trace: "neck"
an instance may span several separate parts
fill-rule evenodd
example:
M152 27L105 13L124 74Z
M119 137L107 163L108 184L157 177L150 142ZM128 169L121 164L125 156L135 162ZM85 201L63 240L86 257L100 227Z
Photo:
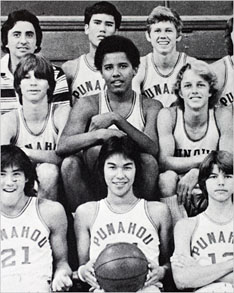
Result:
M186 124L190 125L199 126L197 125L202 125L208 121L208 110L209 112L208 106L206 107L201 108L203 109L196 109L186 108L185 106L184 115L184 119Z
M7 205L4 205L1 201L0 209L1 213L2 213L8 216L17 216L22 210L26 204L29 198L30 197L26 197L24 193L23 193L21 197L19 198L18 202L11 206Z
M110 101L114 101L122 103L125 102L129 101L130 100L131 102L134 95L134 92L130 86L124 93L117 93L117 94L112 92L108 90L107 91L107 95Z
M95 67L94 62L94 61L96 50L98 48L94 47L91 43L90 45L90 49L88 54L86 54L87 59L90 66Z
M219 202L215 201L210 198L209 199L209 203L207 208L205 212L210 218L216 221L217 221L217 218L221 223L232 219L233 217L233 204L231 200L231 198L223 202ZM218 218L217 216L218 214Z
M160 68L165 68L163 67L169 68L173 68L175 65L177 61L179 56L179 52L175 50L177 49L176 48L173 50L174 51L167 54L161 54L154 50L153 53L153 59L156 66Z
M134 194L132 189L131 188L124 196L123 194L120 198L119 196L114 194L109 190L108 191L107 198L106 198L108 203L113 207L128 206L128 207L130 206L138 200Z
M38 103L34 104L25 102L23 105L23 110L24 116L26 120L37 121L37 120L41 121L45 119L48 114L49 109L49 105L46 100L46 104L45 102L42 103Z
M20 61L20 59L14 56L10 55L9 56L9 62L8 67L11 73L14 74L14 72L17 66Z

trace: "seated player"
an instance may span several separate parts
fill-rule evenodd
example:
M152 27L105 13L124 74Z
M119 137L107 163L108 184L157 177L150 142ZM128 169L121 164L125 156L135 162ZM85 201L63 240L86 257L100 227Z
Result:
M134 243L141 249L149 261L149 269L148 278L145 284L146 287L151 286L152 292L160 292L158 288L162 286L163 281L166 274L169 270L168 260L170 255L169 240L172 234L171 227L171 218L169 210L165 204L154 201L149 202L143 199L136 198L134 190L136 189L135 183L140 175L141 162L139 149L135 143L126 136L121 137L112 137L104 143L99 154L98 162L99 178L105 181L107 189L107 195L103 200L88 202L79 206L76 211L74 226L77 239L77 248L80 266L78 270L79 279L98 289L93 266L95 261L99 254L109 243L124 242Z
M3 114L18 107L19 103L18 98L13 85L13 75L17 65L24 56L29 53L37 53L41 51L42 34L42 30L40 26L38 18L33 14L27 10L16 10L9 14L7 19L3 24L1 30L2 50L5 54L1 59L1 101L0 99L1 113ZM56 104L69 104L71 99L65 75L60 67L53 65L54 75L56 83L52 98L52 102Z
M191 288L197 292L211 293L212 292L223 292L221 293L233 292L233 281L234 277L233 270L233 218L233 155L225 151L212 151L201 164L199 174L199 184L204 196L208 199L208 206L206 210L200 214L194 217L180 220L176 225L174 233L175 245L175 250L171 260L174 280L179 290L184 290Z
M95 56L95 64L105 80L107 88L106 90L98 94L78 99L71 111L69 118L59 141L57 151L58 155L65 156L69 156L63 160L61 169L67 200L70 205L71 212L74 212L78 205L87 201L97 199L93 197L97 192L90 189L90 180L95 177L94 172L95 163L102 143L112 136L118 136L129 135L137 144L140 148L144 166L140 183L146 199L156 199L156 194L155 192L158 173L158 167L156 159L158 152L158 142L156 128L156 123L157 115L161 107L159 101L152 100L135 93L132 89L132 78L136 74L140 58L138 49L131 40L121 36L110 36L102 40L97 49Z
M67 221L65 212L61 204L44 199L39 199L34 196L34 184L37 179L36 171L27 155L18 147L11 145L3 145L1 148L1 196L0 200L1 228L1 292L43 292L60 291L66 291L72 286L71 273L72 273L67 261L67 245L66 241Z
M53 67L46 59L41 56L30 53L23 57L17 67L14 74L14 85L15 89L18 94L21 107L2 116L1 121L1 144L13 144L18 146L23 149L33 162L37 164L37 173L39 180L38 196L54 200L58 199L58 186L60 170L59 166L61 162L61 158L56 155L55 151L58 138L66 122L70 109L70 105L60 105L53 107L51 103L55 84Z
M173 88L177 75L181 67L195 58L188 56L186 53L177 51L177 43L181 41L182 37L182 29L183 23L178 13L173 9L159 5L153 9L147 19L147 26L146 37L147 41L151 43L153 51L145 56L142 57L138 72L133 81L133 89L141 92L149 98L155 99L160 101L164 107L169 107L175 102L176 98Z
M222 106L229 106L233 105L234 95L234 82L233 84L234 76L234 61L233 50L234 40L233 21L233 17L231 17L227 22L225 32L225 42L228 54L228 55L219 60L212 64L211 65L211 66L216 73L218 78L219 98L219 104Z
M201 192L199 188L195 188L198 182L198 169L200 164L211 150L220 150L233 151L232 134L232 113L225 108L216 108L217 99L216 76L210 68L208 64L202 61L196 60L183 66L178 75L175 87L175 92L178 98L178 106L167 108L163 108L158 115L158 134L159 138L161 173L159 176L159 186L161 194L161 200L167 203L171 210L174 225L179 218L188 216L183 206L185 205L188 212L189 216L196 214L207 206L199 208L199 203L204 201L197 201Z
M84 15L84 20L85 24L84 31L88 38L89 44L89 52L80 56L74 60L70 60L64 63L62 67L66 75L68 82L72 95L74 103L78 98L99 93L100 91L104 89L105 82L99 70L95 67L94 60L96 50L101 40L108 36L113 35L119 29L121 22L121 15L114 5L112 3L105 1L100 1L90 6L86 7Z

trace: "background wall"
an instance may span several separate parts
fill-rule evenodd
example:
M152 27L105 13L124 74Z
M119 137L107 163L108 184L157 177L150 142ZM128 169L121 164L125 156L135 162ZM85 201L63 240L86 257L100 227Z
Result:
M151 51L151 45L146 41L145 34L145 30L146 18L153 8L158 5L163 5L177 10L184 22L183 35L182 41L178 44L178 48L195 57L210 62L220 58L226 54L224 43L224 32L226 21L233 13L233 1L132 1L111 1L119 10L123 16L122 24L118 33L132 39L139 48L141 55L144 55ZM91 5L98 1L41 1L9 1L1 0L1 23L5 20L7 16L11 11L25 8L36 14L40 20L43 31L42 53L53 62L59 65L69 59L75 58L88 50L88 43L87 38L84 34L83 14L86 6Z

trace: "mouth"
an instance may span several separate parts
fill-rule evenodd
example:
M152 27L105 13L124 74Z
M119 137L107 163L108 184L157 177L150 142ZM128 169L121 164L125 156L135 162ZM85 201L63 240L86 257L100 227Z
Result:
M190 99L193 100L200 100L202 98L199 96L191 96Z
M4 192L8 193L12 193L16 191L16 189L3 189Z
M123 186L127 183L125 182L113 182L114 185L119 186Z
M97 38L101 40L102 40L106 37L103 35L98 35Z
M163 40L165 41L158 41L157 43L160 45L165 46L169 44L169 41Z
M116 81L112 81L111 84L113 84L115 86L121 86L123 83L123 81L119 80L114 80Z
M224 189L218 189L214 191L217 192L226 193L228 191Z

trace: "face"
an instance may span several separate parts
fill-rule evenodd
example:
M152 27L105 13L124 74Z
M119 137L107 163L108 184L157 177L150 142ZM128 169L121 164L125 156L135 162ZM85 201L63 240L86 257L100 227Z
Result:
M231 200L231 197L233 193L233 175L231 174L226 174L224 173L220 170L219 169L217 165L214 165L213 169L209 177L206 181L206 186L209 198L219 202L223 202L229 200Z
M176 44L179 40L180 42L181 37L177 37L177 31L175 26L172 22L168 21L161 21L151 25L151 29L150 33L146 32L146 37L147 39L151 44L154 50L160 54L167 54L172 52L176 50Z
M113 16L112 15L102 14L93 14L91 18L89 24L85 24L85 34L88 35L89 41L95 48L99 45L100 41L104 39L105 37L113 35L115 32L115 21Z
M10 166L1 170L1 204L8 207L13 207L19 202L21 198L25 196L24 191L25 185L27 181L27 179L26 179L23 171L18 168L20 167L14 166Z
M104 167L104 173L105 181L107 185L108 189L108 194L110 191L110 193L119 197L122 197L127 194L127 193L132 191L133 185L135 178L136 170L135 163L130 159L126 158L121 154L114 154L108 158L105 162Z
M117 52L115 53L109 53L105 55L103 60L102 67L102 75L106 83L107 87L109 91L115 94L122 94L132 87L132 80L134 76L135 76L137 72L137 68L135 69L133 68L131 63L124 52Z
M19 59L23 57L28 53L34 53L37 47L36 44L36 33L34 27L31 22L23 21L18 21L10 31L9 29L8 36L8 43L6 46L9 50L10 51L10 55Z
M20 85L21 90L23 99L23 101L28 100L32 102L36 102L41 100L46 97L47 97L47 92L49 88L49 84L47 80L45 79L40 79L35 77L34 72L33 70L28 72L25 77L21 80Z
M181 98L183 98L185 106L187 105L188 107L196 109L203 108L205 105L208 106L209 97L211 96L210 91L209 93L210 88L209 83L206 81L198 74L194 71L190 69L186 70L183 76L181 83L181 89L180 94Z

